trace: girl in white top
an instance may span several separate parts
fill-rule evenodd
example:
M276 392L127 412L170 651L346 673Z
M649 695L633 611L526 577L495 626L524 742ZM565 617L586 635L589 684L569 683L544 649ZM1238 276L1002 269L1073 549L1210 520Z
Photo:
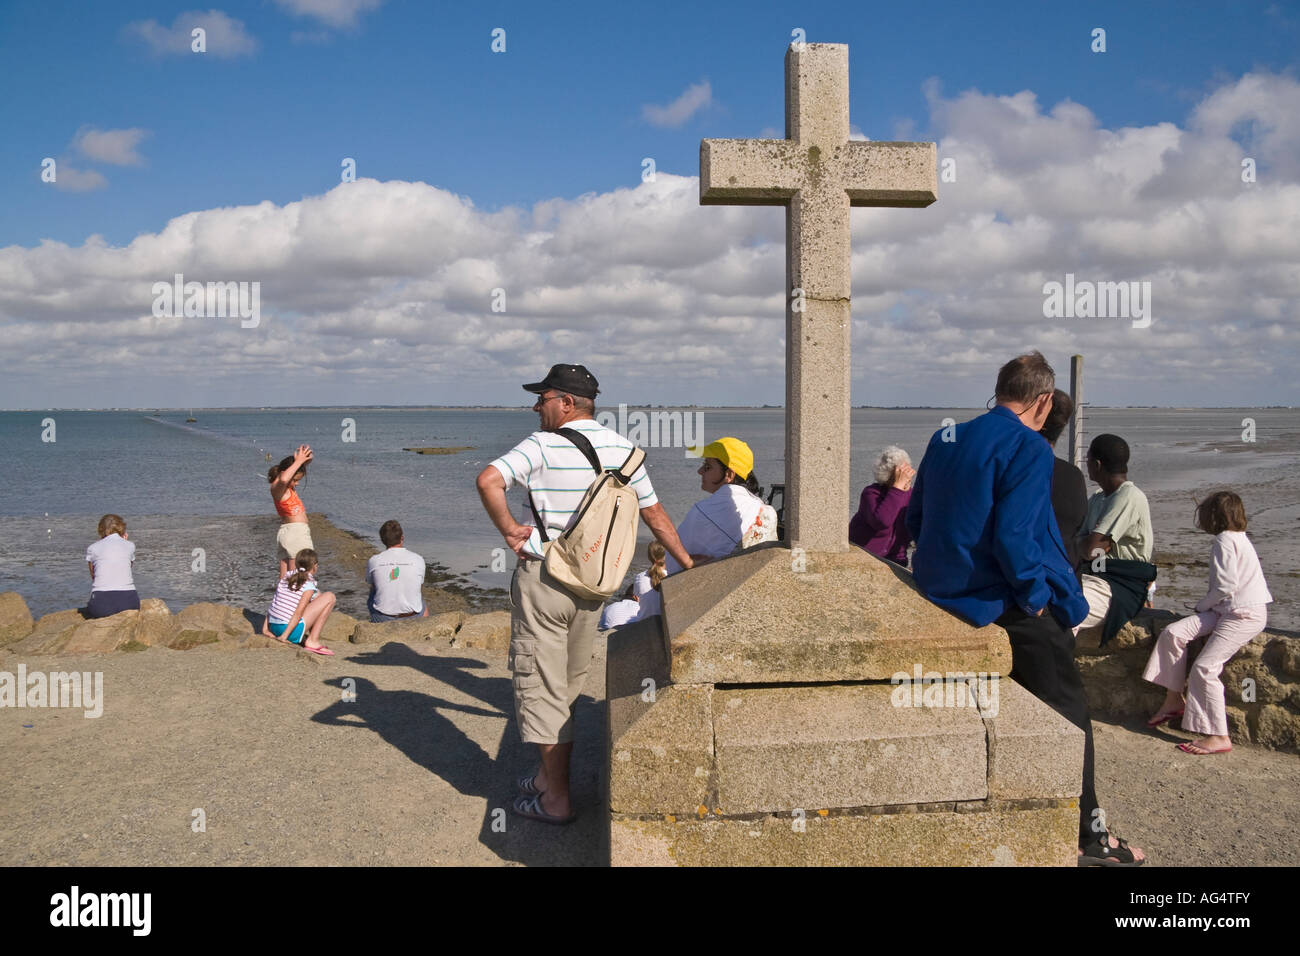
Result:
M1226 717L1224 689L1219 675L1232 655L1262 631L1267 621L1266 605L1272 602L1255 549L1244 532L1247 524L1243 503L1235 493L1220 490L1201 502L1197 510L1196 527L1216 536L1211 550L1209 592L1195 605L1195 613L1168 626L1160 636L1144 671L1144 678L1168 689L1162 708L1147 722L1150 728L1182 715L1182 728L1205 736L1193 742L1178 745L1183 751L1197 756L1231 751ZM1188 674L1186 650L1191 640L1210 635Z
M99 539L87 548L86 557L92 581L92 593L85 612L88 617L95 618L107 617L127 610L138 610L140 606L139 597L134 585L132 568L136 549L135 543L130 541L124 520L115 513L102 516L98 524Z

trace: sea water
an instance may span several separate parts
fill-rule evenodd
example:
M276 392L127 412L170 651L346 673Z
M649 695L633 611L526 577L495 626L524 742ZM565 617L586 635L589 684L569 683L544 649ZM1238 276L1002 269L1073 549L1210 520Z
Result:
M229 558L224 566L237 569L210 599L239 601L244 580L261 581L255 570L274 565L274 540L239 529L224 535L215 515L274 515L265 470L306 442L316 454L298 490L308 509L376 543L379 525L393 517L402 523L407 546L482 588L505 588L500 538L481 507L474 480L483 467L537 428L537 414L525 409L312 408L195 410L171 410L0 412L0 511L7 527L0 539L0 590L18 590L37 614L84 603L90 581L83 559L99 516L112 511L125 517L129 527L150 515L161 528L192 528ZM1151 497L1157 546L1204 559L1210 540L1191 530L1191 493L1218 487L1252 488L1254 497L1243 492L1266 572L1295 572L1296 467L1300 460L1300 417L1291 409L1089 409L1085 416L1085 440L1103 431L1122 435L1132 447L1130 477ZM851 494L844 504L846 524L885 444L901 445L919 463L930 436L950 421L965 422L983 409L871 409L851 410ZM765 487L785 479L783 408L696 408L673 410L701 416L704 440L730 435L746 441L754 452L756 476ZM701 495L696 460L682 447L646 447L649 472L659 498L676 523ZM175 577L146 580L137 567L140 593L177 603L194 599L192 581L179 590ZM421 455L402 449L429 446L472 448L450 455ZM529 514L523 494L513 489L509 496L516 518ZM1243 441L1247 418L1253 423L1253 441ZM1055 450L1066 457L1065 435Z

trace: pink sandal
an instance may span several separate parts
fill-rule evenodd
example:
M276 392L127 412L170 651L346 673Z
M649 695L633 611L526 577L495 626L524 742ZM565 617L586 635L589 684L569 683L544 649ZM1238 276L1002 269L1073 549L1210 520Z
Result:
M333 650L323 646L315 647L307 646L305 643L298 646L302 649L323 656L333 656L335 652Z
M1176 711L1159 714L1145 723L1147 727L1153 729L1184 715L1186 709L1180 709Z

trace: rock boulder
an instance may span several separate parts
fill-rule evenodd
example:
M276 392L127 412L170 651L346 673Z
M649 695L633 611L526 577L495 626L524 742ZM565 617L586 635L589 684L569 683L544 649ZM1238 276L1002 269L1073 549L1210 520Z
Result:
M33 630L34 620L24 599L15 591L0 593L0 645L26 637Z
M511 631L511 615L509 611L494 611L481 614L467 616L464 622L456 632L450 643L452 647L479 648L493 650L505 650L509 646Z
M462 612L457 611L431 615L427 617L381 623L365 621L356 624L349 639L353 644L381 644L393 641L404 643L419 643L432 640L449 639L456 634L466 617Z

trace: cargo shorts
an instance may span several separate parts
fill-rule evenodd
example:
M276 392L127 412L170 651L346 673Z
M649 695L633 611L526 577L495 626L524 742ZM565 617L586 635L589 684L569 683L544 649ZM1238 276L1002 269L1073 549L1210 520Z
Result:
M522 742L544 744L568 743L574 739L573 709L588 676L603 601L580 599L557 582L545 569L541 560L520 559L511 583L511 638L509 653L516 716Z

